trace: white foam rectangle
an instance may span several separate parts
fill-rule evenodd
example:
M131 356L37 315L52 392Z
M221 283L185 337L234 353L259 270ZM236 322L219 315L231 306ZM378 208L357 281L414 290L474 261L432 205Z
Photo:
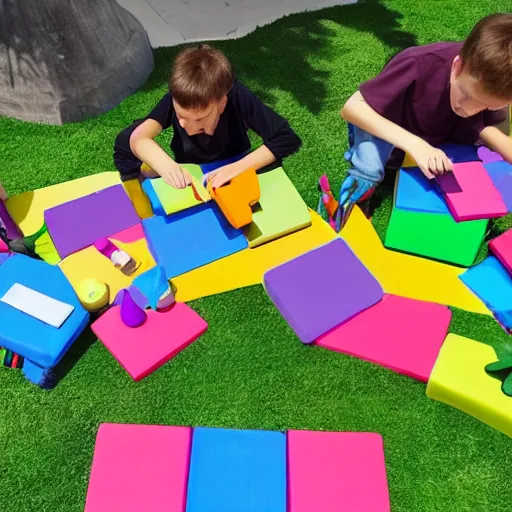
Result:
M59 328L68 318L74 309L74 307L18 283L14 283L11 287L0 300L5 303L41 321L54 327Z

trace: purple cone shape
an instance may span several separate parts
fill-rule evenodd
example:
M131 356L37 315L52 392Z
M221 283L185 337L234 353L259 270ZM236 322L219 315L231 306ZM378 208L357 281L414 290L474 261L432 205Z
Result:
M145 311L138 306L132 298L129 292L125 290L122 300L120 313L123 323L129 327L135 328L138 327L144 323L147 317Z

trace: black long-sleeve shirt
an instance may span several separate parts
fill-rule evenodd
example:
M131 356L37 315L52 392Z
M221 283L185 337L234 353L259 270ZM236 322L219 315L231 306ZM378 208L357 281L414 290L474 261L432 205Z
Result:
M267 106L254 94L236 80L229 93L226 108L220 117L218 125L213 135L201 134L189 136L181 126L174 110L171 93L167 93L146 117L135 121L117 136L114 148L114 162L123 179L129 179L138 176L142 162L130 150L130 137L136 127L147 119L154 119L162 126L164 130L172 126L174 133L170 145L177 163L192 163L201 164L229 158L245 153L251 148L247 132L249 128L261 136L263 142L273 154L278 162L296 151L301 146L301 140L289 125L288 121Z

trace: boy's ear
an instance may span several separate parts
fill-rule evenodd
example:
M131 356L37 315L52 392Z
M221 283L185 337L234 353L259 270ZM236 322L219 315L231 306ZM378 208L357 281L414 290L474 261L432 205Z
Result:
M461 74L462 70L462 60L459 54L454 59L452 63L451 72L455 79L456 78Z

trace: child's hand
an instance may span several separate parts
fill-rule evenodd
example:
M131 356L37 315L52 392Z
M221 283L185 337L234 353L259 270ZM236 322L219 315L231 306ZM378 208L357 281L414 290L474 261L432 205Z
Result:
M429 180L434 179L436 175L443 174L444 172L453 170L452 163L443 151L432 146L422 139L417 139L416 143L409 151L411 155L423 173Z
M177 189L183 189L191 183L191 177L187 170L183 169L177 164L174 164L167 167L164 173L161 174L162 179L169 185Z
M0 200L2 201L6 201L8 196L4 188L0 182Z
M226 165L217 169L206 174L203 179L203 183L206 184L210 183L213 189L219 188L225 184L238 175L241 172L234 167L230 165Z

